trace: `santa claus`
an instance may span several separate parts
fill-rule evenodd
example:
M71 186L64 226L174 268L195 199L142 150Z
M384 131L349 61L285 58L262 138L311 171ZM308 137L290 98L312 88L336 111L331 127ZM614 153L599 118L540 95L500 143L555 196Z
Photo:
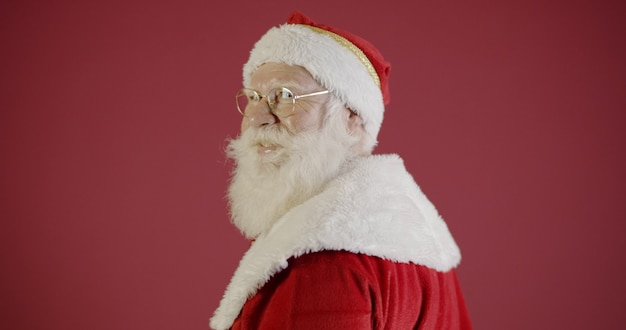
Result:
M253 242L240 263L210 323L213 329L470 329L471 325L454 268L460 263L460 252L445 223L405 168L402 159L396 155L373 155L385 107L389 100L388 79L391 66L369 42L350 33L314 22L296 11L288 19L287 23L270 29L255 45L243 70L243 88L237 94L237 108L242 115L241 134L228 144L228 154L236 163L228 193L233 223Z

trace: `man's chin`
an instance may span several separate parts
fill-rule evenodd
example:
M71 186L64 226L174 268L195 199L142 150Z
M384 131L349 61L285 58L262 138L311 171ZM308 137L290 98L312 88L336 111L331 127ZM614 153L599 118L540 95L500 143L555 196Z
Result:
M267 174L268 171L273 172L281 168L287 162L287 158L284 150L275 150L275 151L260 153L262 152L258 152L255 158L256 159L255 164L262 173Z
M275 144L263 144L259 143L257 146L257 153L262 156L265 155L271 155L282 151L282 146Z

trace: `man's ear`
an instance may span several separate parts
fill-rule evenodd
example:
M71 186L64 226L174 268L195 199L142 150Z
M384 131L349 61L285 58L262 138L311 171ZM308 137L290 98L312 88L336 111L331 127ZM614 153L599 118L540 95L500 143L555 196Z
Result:
M346 108L348 113L347 124L347 129L349 134L353 136L362 137L362 136L364 132L364 127L363 122L360 116L354 111L348 108Z
M365 155L371 154L372 147L369 146L368 139L368 135L365 128L362 118L354 111L346 107L347 115L346 126L348 134L357 139L356 143L352 146L353 150L356 154Z

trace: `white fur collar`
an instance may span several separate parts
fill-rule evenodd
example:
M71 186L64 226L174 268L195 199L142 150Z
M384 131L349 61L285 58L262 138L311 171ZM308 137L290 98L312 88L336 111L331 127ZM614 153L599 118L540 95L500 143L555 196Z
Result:
M398 262L413 262L440 271L447 271L457 266L461 259L460 252L446 225L432 204L421 191L410 174L406 170L402 160L396 155L373 155L353 161L345 172L329 184L323 192L289 211L266 233L258 237L243 257L210 323L211 327L217 329L226 329L230 327L246 301L275 274L288 266L287 259L309 253L324 250L342 250L374 256Z

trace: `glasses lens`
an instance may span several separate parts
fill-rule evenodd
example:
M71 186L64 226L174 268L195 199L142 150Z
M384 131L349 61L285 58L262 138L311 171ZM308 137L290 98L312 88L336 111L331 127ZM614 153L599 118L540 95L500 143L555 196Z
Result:
M282 87L284 88L278 88L271 91L268 96L268 101L270 105L273 109L274 113L279 116L287 116L292 114L294 107L295 101L293 93L289 89Z
M252 90L246 89L241 89L236 95L236 101L238 110L241 114L245 115L245 112L250 102L258 101L259 98L257 93Z

